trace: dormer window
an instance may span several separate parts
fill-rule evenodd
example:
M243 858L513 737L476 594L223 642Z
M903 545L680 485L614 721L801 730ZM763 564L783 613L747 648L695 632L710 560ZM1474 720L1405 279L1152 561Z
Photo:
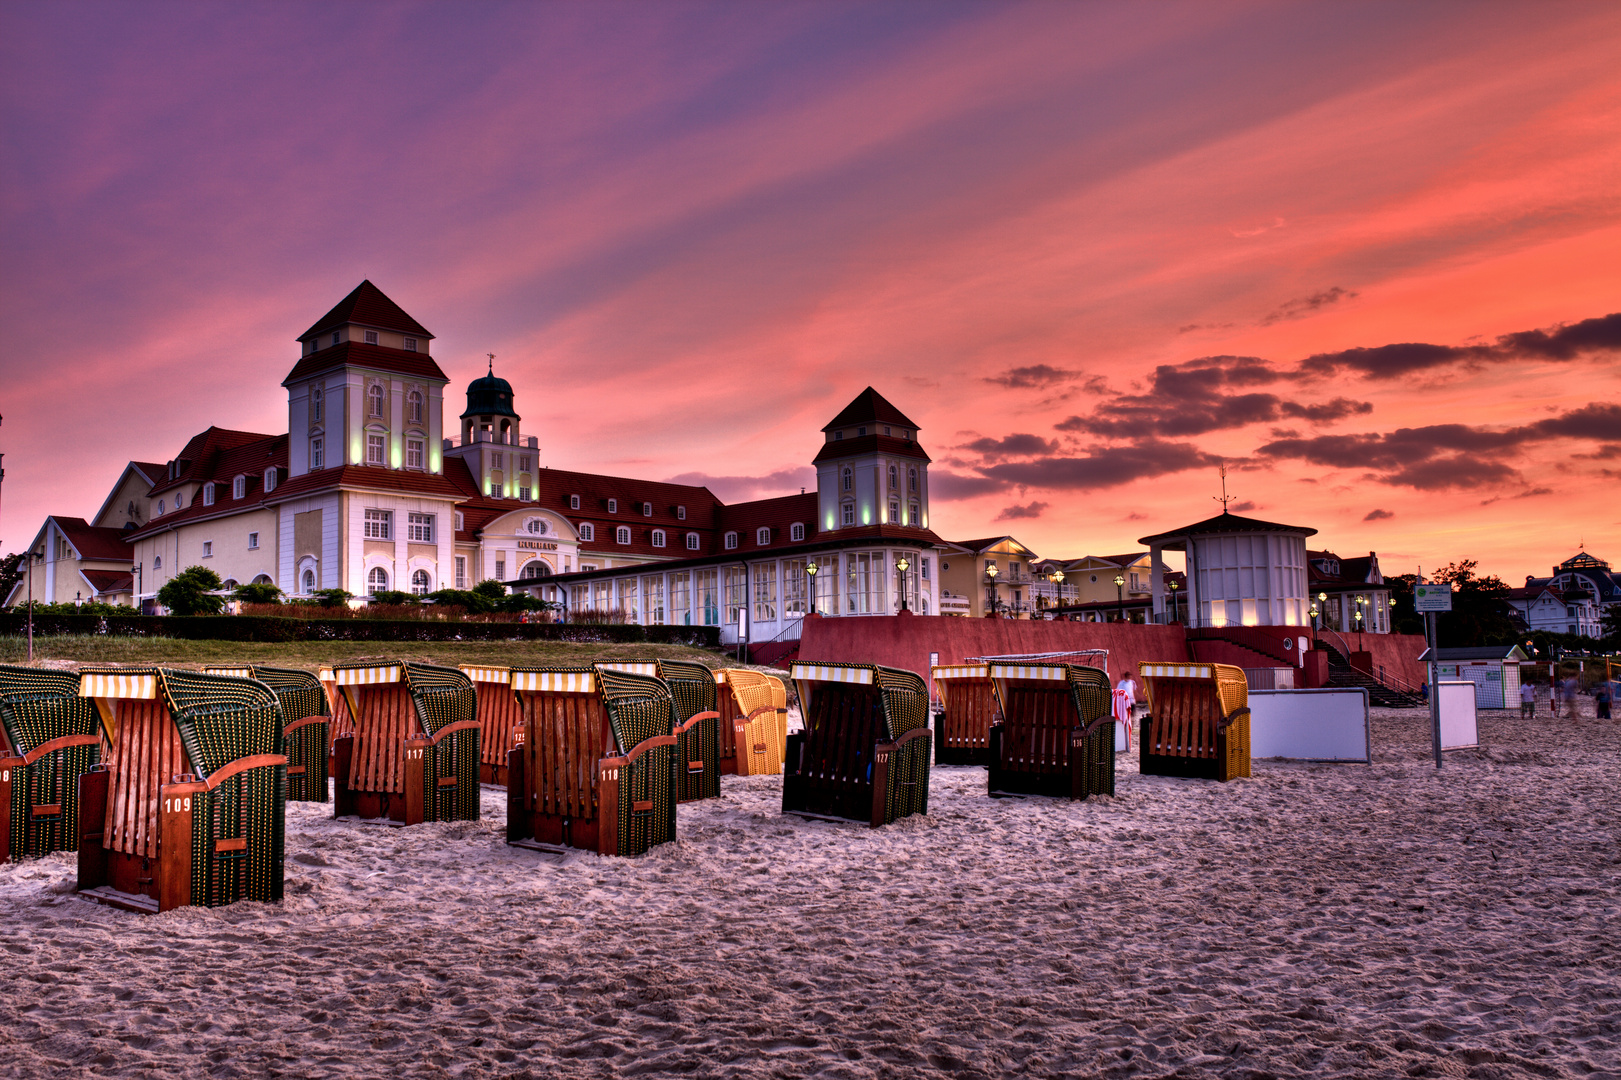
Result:
M212 481L203 485L203 502L205 506L212 506L215 502L215 485Z
M803 523L796 522L791 525L790 530L790 538L791 542L801 542L805 540L805 527Z
M631 542L631 530L625 526L619 526L616 530L616 542L622 545L629 545Z
M699 535L695 532L688 532L686 535L686 546L687 550L695 551L699 550L700 544L700 540Z
M771 539L771 531L769 527L761 527L757 529L756 540L758 546L768 546Z
M652 516L653 508L651 502L642 502L642 513L644 517L648 517Z
M739 540L738 533L729 531L724 534L724 545L726 550L735 550L738 546Z
M266 469L264 474L263 481L264 491L268 493L274 490L277 482L277 469L273 466Z
M245 475L239 475L234 478L232 484L232 495L233 499L240 499L245 498L246 492L246 479Z
M571 510L579 510L581 506L581 499L579 495L575 494L569 496L569 506Z
M652 546L656 548L662 548L666 546L666 534L664 530L660 529L653 529L651 535Z
M581 523L579 526L579 540L587 542L594 542L594 526L590 523Z
M456 511L454 515L454 527L456 531L460 532L465 530L464 515L462 511Z
M377 331L371 330L364 331L365 343L369 345L377 345L379 342Z
M616 498L611 498L607 500L607 509L609 513L617 513L618 504Z
M678 520L686 521L686 509L684 505L678 505L676 508L676 516Z
M417 339L413 337L406 337L404 340L404 351L417 352Z

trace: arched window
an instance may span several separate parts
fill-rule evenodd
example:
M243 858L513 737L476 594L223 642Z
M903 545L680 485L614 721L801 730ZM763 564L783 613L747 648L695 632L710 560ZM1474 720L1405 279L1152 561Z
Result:
M631 543L631 530L625 526L619 526L616 530L616 542L622 545L627 545Z
M594 526L590 523L581 523L579 526L579 540L589 542L594 541Z
M724 536L724 545L727 550L732 550L738 547L739 540L738 533L728 531Z
M654 529L651 535L652 546L658 548L662 548L666 546L666 534L664 530L660 529Z
M233 591L239 587L239 583L235 579L227 578L222 583L222 589Z
M316 582L314 570L307 569L303 572L301 590L305 595L313 594L316 588Z
M769 545L771 537L771 531L769 527L761 527L757 529L756 540L758 546L765 546Z
M253 584L273 584L273 582L269 575L263 574L259 574L252 581Z
M233 480L232 495L233 499L241 499L245 497L246 491L246 479L245 475L238 475Z
M153 565L154 570L161 570L162 566L162 560L161 556L154 556Z
M368 576L368 590L371 595L387 590L389 581L387 572L381 567L373 567Z
M413 423L422 423L422 410L423 400L420 392L413 390L407 397L409 421Z
M413 594L424 597L430 590L430 579L426 570L418 569L413 573L411 581Z
M805 527L803 523L796 522L791 525L790 530L790 536L791 542L802 542L805 538Z
M909 469L909 491L914 492L918 491L918 470L914 467Z
M684 521L686 518L686 509L684 505L678 505L676 508L676 515L678 520Z
M530 561L522 568L521 578L531 580L551 576L551 568L542 560L537 558Z
M617 513L618 503L616 498L609 498L607 501L607 508L609 513Z
M892 464L888 468L888 472L889 488L893 490L898 487L898 471L896 466Z
M367 390L368 404L368 416L375 418L383 417L384 392L381 385L373 383Z
M548 524L544 519L536 518L530 518L525 521L524 526L526 532L535 535L543 535L547 533L549 528Z
M698 533L693 532L686 533L686 549L695 551L699 550L700 542Z
M311 395L311 423L322 423L323 398L323 391L321 387L317 386L312 388Z
M852 471L849 467L845 467L842 471L842 490L848 492L852 490L853 476Z

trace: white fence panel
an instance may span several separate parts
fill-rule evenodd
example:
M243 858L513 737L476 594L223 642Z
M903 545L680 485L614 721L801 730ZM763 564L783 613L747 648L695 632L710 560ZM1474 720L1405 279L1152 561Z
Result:
M1251 690L1248 695L1251 712L1251 759L1282 758L1302 760L1371 762L1368 692L1360 687L1292 690Z

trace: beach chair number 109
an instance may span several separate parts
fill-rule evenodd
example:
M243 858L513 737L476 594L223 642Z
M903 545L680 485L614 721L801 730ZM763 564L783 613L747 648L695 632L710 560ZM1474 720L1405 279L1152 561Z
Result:
M190 811L192 799L188 796L180 798L168 798L164 800L164 810L166 813L173 812L183 812Z

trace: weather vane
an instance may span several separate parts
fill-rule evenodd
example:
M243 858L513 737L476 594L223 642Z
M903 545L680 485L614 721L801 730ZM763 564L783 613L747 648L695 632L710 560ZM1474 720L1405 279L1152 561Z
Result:
M489 368L488 367L489 374L493 375L493 361L495 358L495 354L491 353L487 353Z
M1225 483L1227 472L1224 463L1219 470L1221 479L1222 491L1222 495L1218 497L1211 497L1222 504L1223 513L1228 513L1228 504L1236 499L1236 496L1229 496L1226 491L1226 487Z

